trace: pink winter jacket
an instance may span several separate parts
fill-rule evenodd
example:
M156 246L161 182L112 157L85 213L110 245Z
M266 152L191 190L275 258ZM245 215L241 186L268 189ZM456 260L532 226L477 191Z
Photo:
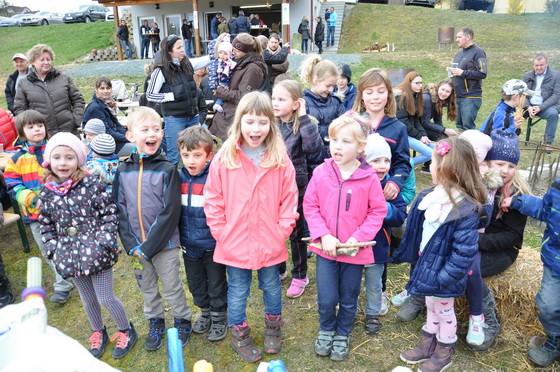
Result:
M238 146L238 158L243 166L229 171L222 161L222 151L218 152L210 167L209 173L204 191L205 201L204 209L211 232L216 241L216 246L213 257L215 262L238 268L256 270L278 264L287 260L288 254L285 243L292 231L298 217L297 208L298 191L295 179L295 171L287 153L284 156L285 167L275 168L256 168Z
M361 164L347 180L343 180L338 168L332 159L326 159L323 164L316 168L308 185L303 204L304 213L309 229L311 237L314 242L320 241L320 237L329 233L338 238L340 242L344 243L352 236L360 242L373 240L380 229L387 212L387 208L382 189L377 175L364 159ZM360 248L356 256L352 257L346 256L333 257L324 254L322 250L311 246L310 250L325 258L341 262L361 265L374 263L374 257L371 247Z

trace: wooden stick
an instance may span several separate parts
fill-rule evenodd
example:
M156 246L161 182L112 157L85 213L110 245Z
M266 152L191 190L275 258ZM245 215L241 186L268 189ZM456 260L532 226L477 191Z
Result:
M337 248L358 248L372 246L376 245L376 241L370 241L366 242L359 242L354 244L338 243L336 245ZM312 238L308 237L306 238L302 238L302 241L310 242ZM312 243L309 245L313 245L319 248L320 248L321 243Z

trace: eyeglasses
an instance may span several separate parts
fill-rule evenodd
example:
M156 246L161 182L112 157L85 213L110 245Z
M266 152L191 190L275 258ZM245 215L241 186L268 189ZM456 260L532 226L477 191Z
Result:
M174 34L170 34L172 35L168 35L167 40L168 41L170 41L174 38L178 38L178 36Z
M423 82L412 82L412 84L419 85L419 86L423 85Z

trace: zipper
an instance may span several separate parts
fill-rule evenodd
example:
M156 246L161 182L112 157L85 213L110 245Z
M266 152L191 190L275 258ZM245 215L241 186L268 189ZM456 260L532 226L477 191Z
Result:
M469 89L468 85L467 80L468 79L464 78L464 82L466 91L466 93L469 93Z
M344 209L348 212L350 207L351 201L352 191L350 188L347 192L346 201L346 209Z
M141 199L142 183L143 163L143 159L141 156L139 160L140 164L140 169L139 171L137 187L138 191L137 200L138 210L138 214L140 227L142 240L142 244L145 240L145 234L142 217L142 212L141 205L142 207Z

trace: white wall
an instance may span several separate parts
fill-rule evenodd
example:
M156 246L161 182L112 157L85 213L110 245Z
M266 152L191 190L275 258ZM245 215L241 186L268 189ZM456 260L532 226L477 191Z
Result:
M546 11L545 3L546 5L546 0L525 0L525 13L541 13ZM498 13L507 14L509 7L509 0L495 0L494 13Z

